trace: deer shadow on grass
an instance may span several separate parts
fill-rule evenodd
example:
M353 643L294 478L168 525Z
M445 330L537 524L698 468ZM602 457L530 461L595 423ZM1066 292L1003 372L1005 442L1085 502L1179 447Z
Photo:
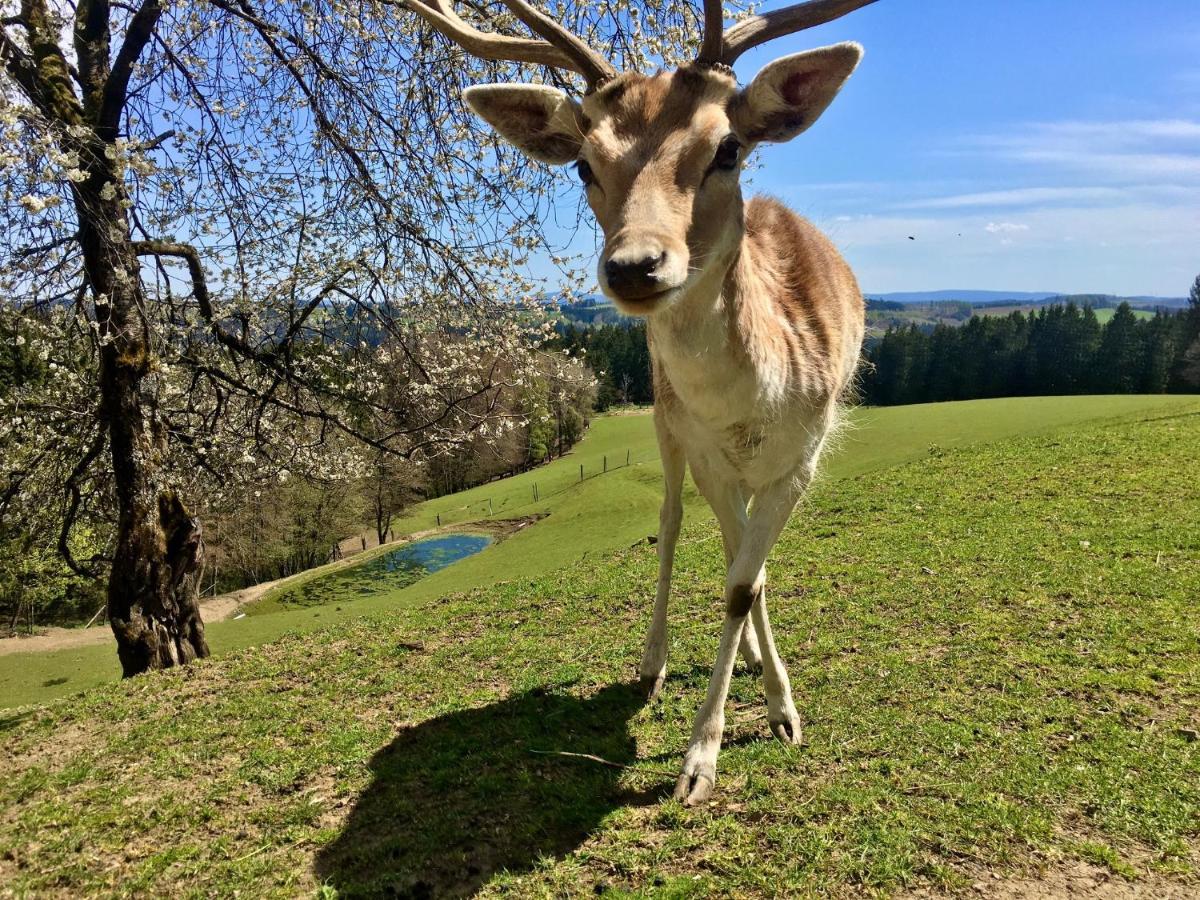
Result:
M317 856L317 877L338 890L338 896L459 897L471 895L499 871L528 872L541 858L561 856L579 847L607 814L620 806L657 802L660 792L633 793L620 787L620 770L591 761L532 752L550 750L592 754L622 765L634 762L636 749L628 722L645 701L632 685L613 685L586 697L538 689L481 708L447 714L405 730L371 759L372 782L359 797L341 834Z

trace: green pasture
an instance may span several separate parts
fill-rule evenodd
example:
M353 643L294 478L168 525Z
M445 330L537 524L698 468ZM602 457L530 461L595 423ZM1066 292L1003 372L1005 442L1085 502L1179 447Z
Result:
M1102 308L1094 310L1096 317L1101 324L1105 324L1112 319L1116 312L1116 308ZM1131 311L1136 319L1149 320L1154 318L1154 312L1147 310L1136 309Z
M1195 896L1200 793L1200 398L997 401L865 412L771 554L767 598L806 731L801 747L785 747L769 737L759 679L735 674L714 802L691 811L668 799L695 711L703 698L721 619L722 551L711 521L691 515L680 540L666 688L658 701L645 705L633 687L655 568L654 547L634 540L652 530L656 492L651 459L546 499L549 519L387 600L346 609L317 632L289 613L256 618L249 640L234 623L213 630L216 659L91 690L71 700L0 716L5 777L0 785L0 882L13 896L478 896L565 897L887 896L912 890L972 893L977 881L1003 892L1009 879L1085 869L1130 896ZM636 435L636 420L601 420L576 455L586 463L610 426Z
M1010 306L988 307L978 307L972 310L974 315L993 317L1002 317L1010 315L1014 311L1027 314L1036 312L1040 307L1032 305L1022 305L1017 304ZM1094 308L1093 311L1100 325L1106 324L1116 314L1116 309L1108 306L1103 308ZM1135 318L1145 320L1153 319L1155 314L1149 310L1135 309L1131 311Z
M661 477L651 418L645 411L597 418L584 440L567 456L530 472L422 504L394 526L397 535L435 528L439 514L444 525L547 513L547 518L469 558L393 594L317 608L258 615L211 625L206 632L215 655L262 644L286 633L322 627L347 618L413 605L453 592L527 579L599 558L628 547L656 531ZM1095 420L1158 417L1200 407L1200 398L1161 396L1100 396L1008 399L855 410L836 448L827 455L825 479L836 481L928 457L931 449L943 450L1072 427ZM43 702L119 678L115 650L107 644L45 653L20 653L0 656L0 708ZM708 521L711 513L690 488L687 495L689 518Z

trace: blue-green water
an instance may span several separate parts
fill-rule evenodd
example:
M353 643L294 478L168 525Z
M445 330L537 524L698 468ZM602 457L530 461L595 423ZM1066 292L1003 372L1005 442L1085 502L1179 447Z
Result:
M343 569L298 585L277 595L277 602L290 607L308 607L351 600L389 592L405 587L425 576L484 549L492 540L487 536L460 534L443 536L410 543L376 557L367 563Z

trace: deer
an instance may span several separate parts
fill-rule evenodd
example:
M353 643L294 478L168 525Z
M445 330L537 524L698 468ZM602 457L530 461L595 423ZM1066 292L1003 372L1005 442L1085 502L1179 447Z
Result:
M406 0L406 5L438 31L478 58L536 64L582 75L587 89L579 99L550 85L512 83L472 85L463 92L464 103L503 138L531 159L553 166L573 165L604 239L597 266L597 283L621 312L646 320L654 391L653 419L665 478L657 548L658 572L652 618L639 667L640 683L650 701L661 692L666 676L668 599L683 510L682 493L687 469L718 520L725 556L724 619L716 659L672 795L688 807L708 802L714 792L727 696L739 653L764 685L770 731L785 745L799 745L802 729L785 666L777 650L767 611L765 561L815 474L823 451L841 421L847 395L852 391L864 332L864 302L853 272L831 242L813 225L769 196L743 199L739 177L748 155L761 143L788 142L809 128L830 104L863 58L861 44L840 43L777 58L741 88L732 65L749 48L844 16L874 0L811 0L743 19L726 30L720 0L704 0L702 45L694 62L652 74L617 71L601 52L524 0L502 1L537 37L518 37L480 29L455 13L451 0Z

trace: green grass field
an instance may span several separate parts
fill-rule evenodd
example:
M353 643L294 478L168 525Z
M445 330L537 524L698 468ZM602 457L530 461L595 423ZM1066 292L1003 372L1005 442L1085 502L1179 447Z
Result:
M1114 308L1101 308L1094 311L1098 320L1101 324L1105 324L1115 315L1116 311ZM1132 311L1135 318L1143 320L1150 320L1154 318L1154 313L1148 310L1140 310L1136 309Z
M424 602L451 592L537 576L629 546L656 531L661 475L650 416L645 413L601 417L576 449L561 460L521 475L423 504L394 526L398 535L434 527L440 513L443 524L487 520L489 498L496 519L548 512L547 519L480 553L395 594L318 608L255 616L211 625L206 632L215 655L259 645L290 632L318 628L352 617ZM1075 426L1088 421L1136 416L1154 417L1198 405L1196 398L1160 396L1024 398L856 410L838 448L827 456L824 478L835 481L926 457L931 447L946 449ZM61 651L0 655L0 709L43 702L120 678L114 649L106 644ZM691 489L687 494L688 518L711 519L707 508ZM541 502L533 502L533 484L537 483ZM600 475L607 455L610 471ZM585 479L579 482L579 465L583 464ZM632 464L624 466L627 450Z
M68 702L11 713L0 720L6 776L0 787L0 883L13 895L332 896L773 896L881 896L916 887L950 891L1083 865L1164 896L1196 895L1200 820L1200 483L1200 398L992 402L867 412L772 554L768 599L806 729L803 746L789 749L770 739L758 680L735 676L714 803L689 811L668 798L715 651L721 613L721 544L710 522L691 515L679 545L668 682L660 701L644 706L632 688L655 570L654 548L630 540L653 528L652 462L562 492L548 520L462 564L510 551L537 571L492 571L484 587L442 597L445 588L343 612L343 620L194 665L92 690ZM561 515L557 543L586 528L569 567L536 533ZM592 524L577 507L645 482L648 496L615 497ZM598 755L617 768L561 752ZM597 549L606 533L623 549Z
M1033 305L1010 305L1012 306L988 307L978 307L973 310L974 315L997 317L1009 316L1014 311L1026 314L1035 312L1040 308ZM1105 324L1115 315L1116 309L1111 307L1094 308L1095 315L1100 324ZM1153 319L1155 314L1149 310L1136 309L1132 311L1135 318L1145 320Z

